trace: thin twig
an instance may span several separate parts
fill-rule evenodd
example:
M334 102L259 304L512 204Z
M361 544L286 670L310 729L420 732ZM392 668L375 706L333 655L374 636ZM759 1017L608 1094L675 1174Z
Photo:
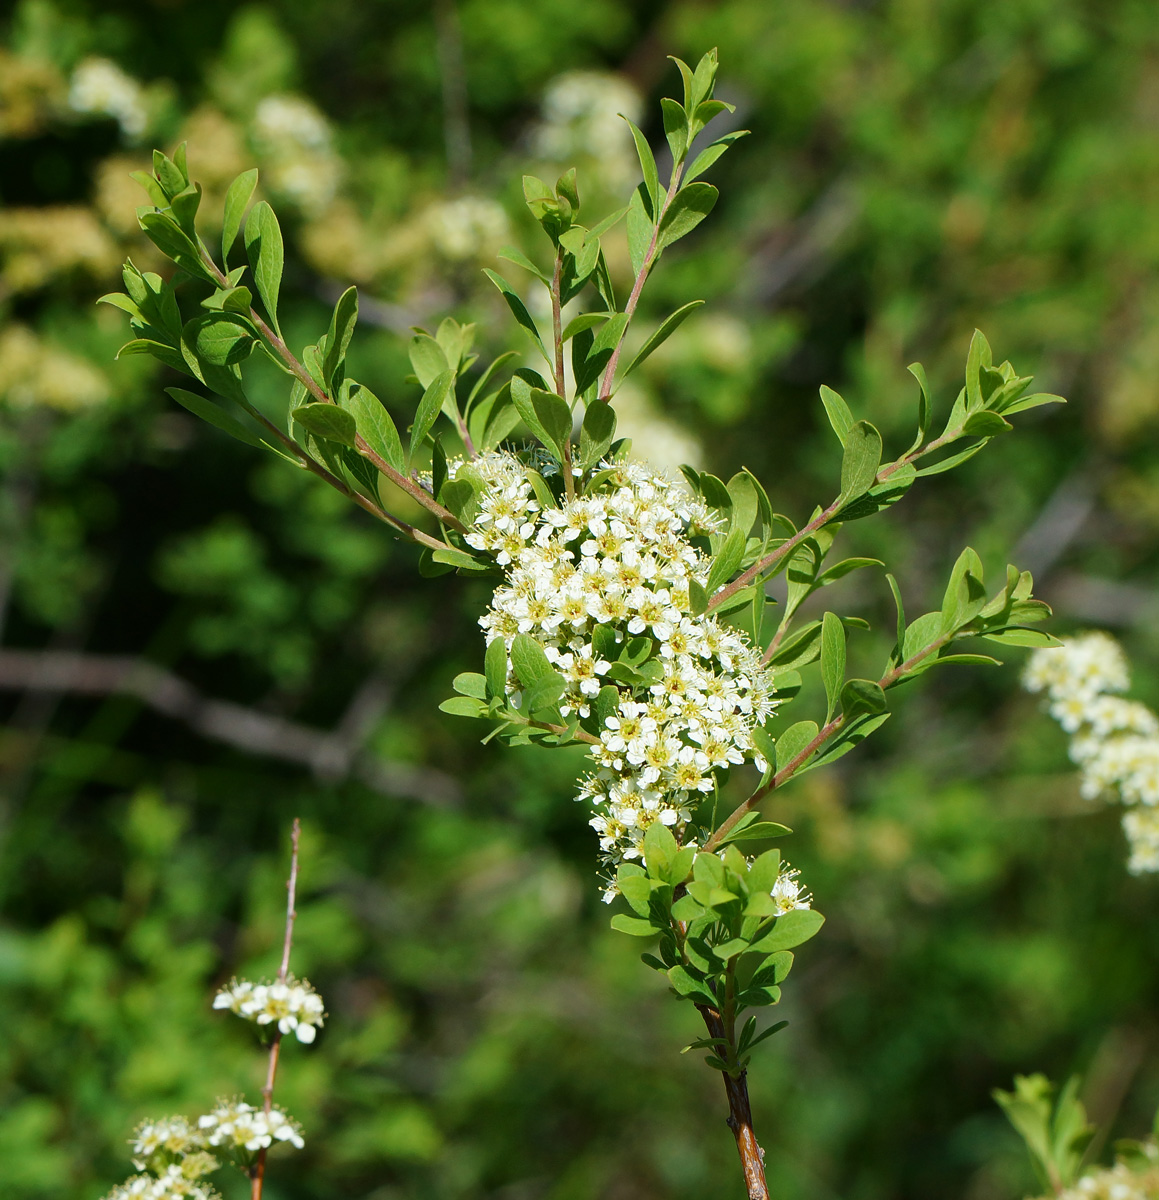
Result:
M128 656L102 655L60 650L0 650L0 690L16 690L49 695L66 693L95 696L128 694L157 712L184 723L203 736L247 752L307 766L322 778L334 779L352 774L381 794L416 799L439 807L456 803L460 794L456 780L436 769L383 760L361 750L368 730L362 698L357 696L358 720L344 718L337 732L324 731L234 703L206 697L184 679L147 660Z
M287 911L282 958L277 978L279 983L285 983L288 975L294 923L297 915L295 906L299 856L300 820L295 817L291 832L291 866L287 886ZM263 1111L268 1117L272 1109L272 1099L278 1063L282 1033L275 1024L270 1046L266 1082L262 1090L264 1100ZM259 1150L257 1158L250 1171L251 1183L251 1200L261 1200L268 1149L264 1147Z
M826 723L810 742L764 784L757 788L712 834L705 843L704 852L714 851L738 823L762 799L791 778L815 752L847 724L844 714L838 714ZM887 672L877 682L884 691L900 682L916 665L946 645L952 639L952 634L944 634L928 646Z
M355 436L355 448L383 474L446 525L461 533L467 531L455 515L440 504L416 482L400 473L382 459L359 434ZM252 305L247 315L290 372L319 403L334 404L333 400L292 352L282 338L268 325ZM402 531L415 540L440 549L450 548L381 509L325 472L326 481ZM259 417L308 468L313 461L295 442L263 418ZM213 260L204 246L200 246L202 261L221 287L229 287L229 281ZM315 463L316 473L325 470Z
M660 212L656 215L651 238L624 310L628 319L606 367L599 391L599 400L609 401L612 394L616 371L629 326L650 271L659 253L658 242L661 223L679 189L679 184L684 168L682 164L675 166Z

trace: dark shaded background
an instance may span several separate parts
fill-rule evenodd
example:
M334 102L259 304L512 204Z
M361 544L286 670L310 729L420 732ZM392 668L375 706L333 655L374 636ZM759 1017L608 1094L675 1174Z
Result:
M1062 631L1095 624L1122 636L1135 663L1137 696L1156 703L1159 366L1159 10L1143 0L731 0L725 3L528 0L229 3L24 1L6 13L0 48L0 1190L7 1200L94 1199L129 1172L124 1141L136 1120L261 1086L250 1030L207 1009L216 983L276 967L289 820L307 827L296 966L323 991L331 1016L317 1047L287 1052L278 1098L306 1125L307 1150L271 1166L270 1200L328 1197L553 1200L736 1197L740 1187L718 1079L678 1047L697 1035L692 1008L672 1004L597 900L593 838L570 795L576 758L478 745L479 728L436 713L455 672L478 667L484 583L417 577L415 554L312 480L198 425L163 398L164 377L141 359L111 360L125 333L120 314L92 302L117 286L121 257L154 263L135 227L130 171L183 138L213 214L232 175L257 162L288 236L283 322L296 345L317 337L338 288L357 281L364 301L353 366L405 424L415 401L400 333L448 313L477 321L484 349L522 348L479 270L506 240L536 248L519 202L518 173L578 165L585 204L621 204L633 182L623 141L592 141L590 124L544 130L543 97L567 71L610 72L645 99L644 131L661 144L657 99L678 82L664 56L721 47L720 89L752 134L714 168L723 197L711 220L664 259L640 310L651 321L694 296L709 300L626 395L644 445L696 453L721 475L747 464L797 519L831 495L838 460L815 395L828 382L902 450L911 436L916 390L903 367L922 359L947 410L973 328L1069 407L1036 410L959 472L929 480L876 524L848 530L849 548L889 559L913 612L937 605L952 558L968 540L997 575L1008 558L1034 570ZM750 1083L775 1195L784 1200L1008 1200L1033 1187L1019 1147L988 1095L1018 1071L1085 1072L1088 1107L1117 1136L1142 1134L1158 1101L1156 882L1128 877L1116 813L1082 805L1060 734L1019 689L1014 651L1003 669L935 673L899 696L897 715L870 746L790 788L766 811L797 830L784 847L830 920L800 955L780 1012L792 1022L756 1062ZM109 58L140 83L144 131L69 106L69 79L90 56ZM883 579L862 571L825 597L874 623L853 649L865 672L887 652L893 618ZM330 141L271 140L257 118L266 97L306 96L328 123Z

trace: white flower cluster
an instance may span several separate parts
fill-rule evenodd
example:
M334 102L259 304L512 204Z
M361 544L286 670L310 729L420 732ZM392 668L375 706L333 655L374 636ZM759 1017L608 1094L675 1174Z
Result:
M509 650L516 634L531 635L567 682L560 711L586 718L603 685L614 684L619 695L590 754L599 769L581 782L579 797L596 807L593 819L607 868L640 857L645 829L658 820L680 836L702 796L714 790L716 771L751 760L766 768L752 742L752 729L770 716L775 705L771 678L746 638L709 615L693 615L689 585L705 586L711 561L689 540L717 526L709 507L679 484L641 463L606 464L600 490L558 506L541 507L521 463L512 455L490 454L469 464L485 484L468 542L507 570L482 621L488 643L502 637ZM616 681L611 660L631 644L637 647L636 666L649 668L654 682ZM509 660L508 690L515 707L523 700ZM617 894L614 884L608 884L605 900ZM613 634L596 637L601 626Z
M237 1098L219 1100L213 1110L192 1122L179 1115L142 1123L130 1141L134 1166L144 1173L133 1177L109 1193L105 1200L178 1200L220 1200L217 1191L198 1180L230 1161L246 1166L251 1160L250 1156L277 1143L288 1143L299 1149L305 1145L300 1125L275 1105L268 1113Z
M131 1178L108 1193L104 1200L220 1200L220 1195L215 1189L196 1178L191 1178L185 1174L180 1166L172 1165L157 1176L141 1174Z
M1151 1167L1140 1172L1132 1170L1121 1161L1111 1168L1096 1168L1069 1188L1058 1194L1056 1200L1159 1200L1159 1170Z
M1037 650L1031 657L1024 675L1024 687L1033 692L1047 692L1049 712L1071 736L1070 755L1082 768L1081 793L1087 799L1117 795L1129 808L1122 821L1131 849L1128 869L1134 873L1159 871L1159 719L1147 706L1112 694L1125 691L1129 683L1127 664L1120 646L1106 633L1090 632L1067 640L1063 646Z
M134 1165L143 1170L158 1154L167 1160L177 1160L205 1147L205 1139L194 1126L183 1116L174 1116L155 1121L145 1122L137 1128L131 1143Z
M82 61L75 69L70 82L68 104L75 112L112 116L120 124L123 134L130 139L139 138L146 130L148 118L141 85L112 61L97 57L90 57Z
M213 1005L214 1009L227 1009L244 1018L264 1026L275 1022L283 1035L293 1032L299 1041L308 1044L315 1040L317 1029L322 1026L325 1015L322 998L307 981L299 981L291 974L283 981L256 984L245 980L235 980L220 989L214 997Z
M263 157L263 178L271 187L308 213L315 214L326 208L336 193L340 175L340 162L333 148L330 126L325 117L308 99L292 94L266 96L256 107L251 130L255 148Z
M236 1098L232 1100L220 1100L212 1112L199 1118L198 1127L209 1146L233 1150L257 1151L268 1148L275 1142L288 1142L300 1150L304 1145L301 1127L281 1109L275 1105L268 1113Z
M638 168L631 133L623 117L639 124L643 107L641 94L621 75L594 71L575 71L560 75L549 84L542 103L542 118L533 134L534 153L554 163L568 163L578 155L590 158L609 189L617 189L638 178Z

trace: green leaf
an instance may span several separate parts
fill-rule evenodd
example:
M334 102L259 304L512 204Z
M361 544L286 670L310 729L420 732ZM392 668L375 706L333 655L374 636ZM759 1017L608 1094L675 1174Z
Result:
M116 358L141 354L149 354L169 366L186 374L195 375L189 364L179 351L167 344L147 339L133 339L118 349Z
M929 647L940 635L942 628L942 612L925 613L911 623L905 632L902 645L902 661L909 660L921 651Z
M677 965L669 969L667 975L673 987L681 997L688 998L698 1002L713 1006L719 1003L715 994L706 983L696 979L685 966Z
M261 448L263 444L260 437L212 401L179 387L168 387L164 389L170 397L196 416L233 437L254 447Z
M617 881L621 894L636 913L643 918L649 915L652 888L652 883L646 875L640 874L626 874L621 871L617 876Z
M575 334L587 329L591 329L609 319L613 314L605 312L592 312L579 315L571 320L562 330L561 339L565 343L572 338Z
M248 287L242 286L235 286L216 290L213 295L202 301L202 306L211 310L236 312L240 314L248 314L252 303L252 295Z
M974 456L987 442L983 440L965 450L956 453L932 465L918 469L916 473L917 477L926 477L942 473L960 465Z
M280 335L277 313L277 307L284 262L283 238L276 216L267 201L260 201L251 209L246 221L244 237L248 259L258 292L273 329Z
M844 679L846 652L845 630L840 618L831 612L825 612L822 621L821 648L821 670L827 698L827 721L832 717L837 705Z
M189 183L187 175L171 160L161 150L153 149L153 166L154 174L167 196L171 197L184 189Z
M576 391L581 394L598 381L600 374L609 361L625 330L629 320L627 313L616 313L605 323L588 348L581 367L576 370ZM573 347L579 347L584 339L582 335L573 342Z
M565 452L570 444L573 421L572 413L566 401L554 393L534 388L531 393L531 401L539 424L548 437L547 447L554 451L558 461L562 464L566 456Z
M746 533L734 526L726 537L723 544L713 559L706 585L706 589L711 595L731 578L743 560L746 543Z
M825 385L821 385L820 390L821 399L831 426L844 447L850 429L854 424L854 418L848 405L840 395Z
M1016 626L1009 626L1003 629L981 633L983 637L998 644L1034 648L1041 648L1061 645L1060 641L1044 631Z
M503 637L498 637L489 644L485 656L485 676L489 698L503 698L506 694L508 667L507 649Z
M223 312L197 317L187 323L183 332L184 339L202 363L218 366L230 366L244 361L251 353L256 342L249 322L238 315Z
M579 457L579 463L585 469L592 467L606 454L614 438L616 423L615 413L609 403L596 399L588 405L581 429Z
M326 338L326 350L323 362L323 372L329 389L334 393L342 381L339 369L343 366L358 314L357 288L352 286L344 292L336 303Z
M356 424L354 416L344 409L330 403L318 402L297 407L291 411L291 417L316 437L329 441L334 441L353 448L355 446Z
M463 695L459 695L444 700L438 706L440 711L453 715L476 718L486 715L486 707L481 700Z
M905 630L905 622L904 607L898 583L893 574L887 573L886 578L894 598L897 616L896 632L897 642L897 651L900 655L903 646Z
M992 354L987 339L979 330L975 329L970 344L966 368L967 411L983 408L985 399L982 393L981 372L983 367L989 367L992 362Z
M513 667L520 684L524 688L530 687L542 679L551 677L558 674L551 665L538 641L526 634L516 634L513 640L510 652Z
M611 919L611 928L630 935L640 937L650 937L660 932L649 921L621 914L616 914Z
M925 370L921 363L914 362L906 368L918 382L920 391L917 435L911 449L916 450L922 445L930 428L932 420L932 402Z
M689 233L710 213L716 202L718 191L713 185L697 181L681 189L667 209L660 224L657 248L662 250Z
M679 851L674 835L667 827L657 821L650 825L645 833L643 844L645 860L649 873L655 876L665 872L671 865Z
M970 436L978 436L991 437L1012 430L1013 426L997 413L990 411L979 411L968 416L963 427L963 433Z
M664 130L674 159L678 164L685 157L688 147L688 117L683 106L665 96L661 101Z
M650 215L654 221L657 214L660 210L662 195L655 158L643 134L633 122L625 117L631 131L640 163L647 196L650 202Z
M196 246L188 236L171 217L151 210L138 210L138 220L143 230L154 244L180 267L188 273L207 282L215 283L214 278L202 261Z
M235 242L241 227L243 216L255 190L258 178L258 170L254 168L239 175L231 184L227 192L225 202L222 235L222 264L227 265L228 256Z
M446 369L432 380L421 398L411 430L408 462L413 463L416 452L423 443L435 422L454 383L455 375L452 370Z
M484 273L499 290L516 320L532 340L551 367L552 359L545 347L535 323L523 302L504 278L494 271L485 268Z
M824 917L814 909L796 909L785 914L777 919L771 932L752 945L752 950L767 953L791 949L815 936L824 923Z
M487 696L486 678L482 674L471 672L464 672L456 676L452 682L453 689L459 694L485 700Z
M634 275L638 275L643 266L652 242L655 224L647 209L647 202L644 198L646 190L642 183L633 193L629 204L626 222L626 230L631 268Z
M424 389L429 388L432 382L451 367L444 350L435 339L426 334L420 333L411 338L408 347L408 354L415 374L420 384Z
M1005 414L1011 414L1048 404L1066 404L1067 402L1063 397L1047 393L1037 393L1022 398L1012 403L1004 405L1001 411Z
M353 384L342 401L342 406L354 416L358 433L374 452L400 474L406 474L406 463L400 437L394 422L389 413L378 398L367 388L360 384Z
M852 679L846 682L841 692L841 709L848 718L863 713L877 714L884 711L887 704L884 692L877 682L861 679Z
M690 183L716 162L735 142L749 134L749 130L740 130L721 137L701 151L692 162L684 177L686 183Z
M791 763L817 736L819 728L815 721L807 720L796 723L785 730L776 740L776 768L778 773Z
M696 309L705 303L701 299L688 303L672 313L646 341L624 370L622 378L626 378L632 371L649 357L683 322Z
M882 444L880 435L873 425L865 421L858 421L849 428L845 437L841 477L841 497L844 504L855 500L870 490L874 484L881 460Z
M721 841L721 846L735 842L779 838L792 832L788 827L778 823L758 820L729 832L728 836Z
M498 257L508 260L535 275L541 282L550 287L551 283L550 277L543 272L517 248L510 246L506 246L499 251Z

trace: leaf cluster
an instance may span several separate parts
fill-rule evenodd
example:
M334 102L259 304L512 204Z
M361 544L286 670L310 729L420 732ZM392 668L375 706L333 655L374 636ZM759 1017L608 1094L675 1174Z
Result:
M731 843L718 855L679 845L668 828L654 823L644 837L644 864L624 863L616 876L622 895L636 915L616 914L611 927L636 937L659 937L658 954L645 953L642 961L667 977L676 996L721 1016L726 1036L700 1039L688 1049L710 1048L706 1061L716 1069L736 1074L745 1069L756 1045L785 1026L783 1022L756 1033L756 1016L750 1016L735 1037L736 1024L747 1010L775 1005L793 962L792 949L810 939L820 928L825 918L811 907L782 911L771 892L781 873L780 852L772 848L751 862ZM759 837L790 832L785 827L770 825L752 834Z

